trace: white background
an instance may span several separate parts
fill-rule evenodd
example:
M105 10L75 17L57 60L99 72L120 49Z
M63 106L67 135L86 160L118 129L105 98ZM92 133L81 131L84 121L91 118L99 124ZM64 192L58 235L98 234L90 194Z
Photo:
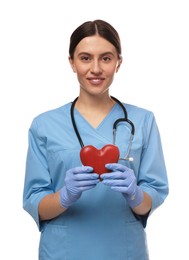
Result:
M170 185L170 193L164 204L152 214L148 222L147 230L150 260L158 260L177 259L182 260L189 259L188 240L189 229L188 224L189 215L188 210L188 179L189 174L188 165L188 136L189 128L188 119L189 107L188 100L189 78L189 13L188 0L161 0L157 1L149 0L121 1L123 0L109 1L104 0L86 1L82 0L76 1L22 0L13 1L5 0L0 2L0 118L1 122L0 133L1 157L0 161L1 173L0 203L1 241L0 259L18 259L37 260L39 233L36 225L31 217L22 208L22 196L27 145L27 132L33 117L42 112L59 106L72 100L78 95L78 86L75 76L72 72L68 63L68 51L70 34L79 25L87 20L104 19L111 23L118 31L122 40L122 44L124 61L111 89L111 94L123 101L147 108L154 112L160 129Z

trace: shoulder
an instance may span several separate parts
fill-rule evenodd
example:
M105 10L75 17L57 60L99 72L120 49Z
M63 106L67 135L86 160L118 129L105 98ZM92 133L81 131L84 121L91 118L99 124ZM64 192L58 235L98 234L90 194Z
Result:
M61 122L66 122L68 119L70 115L70 110L71 102L62 106L46 111L41 113L34 117L30 126L30 130L37 131L40 129L42 130L45 129L49 129L54 127L60 123Z
M154 112L150 110L143 107L138 106L136 105L125 103L123 103L126 109L128 117L128 119L132 121L137 128L146 129L146 130L151 129L151 127L156 125L156 121L155 117Z
M138 106L136 105L125 103L122 104L125 106L125 107L127 111L128 115L138 117L142 116L143 117L154 117L154 115L153 111L150 110L143 107Z
M55 118L67 113L68 112L70 108L71 102L66 104L65 104L62 106L52 109L49 110L41 113L39 114L35 117L34 117L33 121L41 121L46 120L52 118L56 119Z
M152 113L152 111L146 108L138 106L137 105L124 102L123 103L123 104L126 108L128 111L132 111L144 113Z

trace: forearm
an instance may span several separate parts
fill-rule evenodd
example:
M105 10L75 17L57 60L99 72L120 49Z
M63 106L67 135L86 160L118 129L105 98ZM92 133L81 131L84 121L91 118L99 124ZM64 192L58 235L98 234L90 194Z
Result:
M65 211L67 210L61 206L60 201L60 194L58 190L58 192L51 194L50 194L46 196L41 200L39 204L38 211L40 219L41 220L47 220L52 219L56 217Z
M133 212L139 215L144 215L148 213L152 207L152 201L150 196L145 192L143 192L144 198L143 196L143 200L137 207L133 208L132 207Z

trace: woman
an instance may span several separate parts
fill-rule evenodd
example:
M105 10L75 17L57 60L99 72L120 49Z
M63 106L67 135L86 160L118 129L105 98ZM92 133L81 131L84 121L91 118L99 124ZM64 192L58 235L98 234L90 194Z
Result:
M23 198L25 210L29 212L36 222L41 232L41 236L39 248L39 260L61 260L65 259L76 260L80 259L85 260L119 260L123 259L138 260L149 260L145 229L148 217L153 211L163 203L168 193L168 181L159 132L153 113L142 108L124 103L122 107L116 99L109 94L109 89L113 81L115 73L119 71L122 62L120 38L116 30L108 23L102 20L87 21L79 26L70 37L69 61L73 71L77 76L79 84L79 96L74 102L70 102L59 108L44 113L34 118L29 131L29 144L26 165L26 172ZM130 131L134 136L127 160L116 159L105 162L105 168L104 172L98 172L98 163L101 157L95 159L95 154L85 155L85 146L95 149L105 149L110 146L113 150L109 155L115 154L122 159L128 151ZM124 118L124 111L125 107L130 124L123 119L118 122L115 142L112 146L112 129L115 121L120 118ZM94 159L92 164L82 163L86 160Z

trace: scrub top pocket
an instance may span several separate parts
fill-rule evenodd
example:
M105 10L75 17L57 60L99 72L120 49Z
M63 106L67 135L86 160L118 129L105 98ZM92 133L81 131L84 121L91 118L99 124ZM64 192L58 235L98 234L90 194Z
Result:
M42 231L40 240L39 249L39 260L60 260L69 259L67 250L65 249L68 248L67 243L67 238L68 240L67 233L67 227L60 225L55 225L47 224L43 231Z

